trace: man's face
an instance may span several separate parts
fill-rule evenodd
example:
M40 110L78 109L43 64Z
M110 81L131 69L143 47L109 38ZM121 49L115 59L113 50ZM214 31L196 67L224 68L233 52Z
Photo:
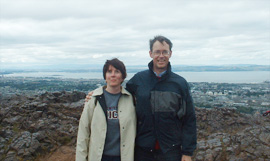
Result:
M156 41L153 45L152 51L149 51L150 56L153 60L153 68L154 72L158 73L158 74L166 70L167 70L167 66L172 53L169 46L166 42L161 43L158 41Z

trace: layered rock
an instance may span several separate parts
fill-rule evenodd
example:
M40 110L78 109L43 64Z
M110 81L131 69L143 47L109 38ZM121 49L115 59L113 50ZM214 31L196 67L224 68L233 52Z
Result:
M12 161L17 160L34 160L54 151L58 152L58 148L64 145L70 147L71 151L75 149L77 132L79 120L84 104L85 93L73 91L75 92L60 92L46 93L29 97L24 95L17 95L1 98L0 123L0 160ZM260 115L253 116L239 113L232 109L222 108L206 109L200 108L196 108L198 139L198 145L192 160L205 160L209 161L220 160L270 160L270 116L263 117ZM67 158L75 158L69 155Z
M257 115L253 116L239 113L232 109L223 108L207 109L201 109L197 108L196 111L197 116L198 138L198 145L194 157L195 160L209 160L207 161L219 160L270 160L270 117L262 117L261 115Z
M61 145L70 145L75 146L79 118L83 108L85 93L73 91L75 92L62 92L46 93L29 97L21 95L16 95L7 97L1 99L0 122L1 120L0 133L0 160L34 160L35 158L54 150Z

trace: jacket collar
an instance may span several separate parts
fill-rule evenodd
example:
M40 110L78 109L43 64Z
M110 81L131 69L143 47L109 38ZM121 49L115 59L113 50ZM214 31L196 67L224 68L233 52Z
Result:
M166 73L161 76L164 77L165 77L171 73L171 68L170 61L168 64ZM151 72L151 73L155 75L154 71L153 70L153 60L148 63L148 67Z
M91 96L98 96L103 94L103 89L107 87L105 86L101 87L100 87L96 89L93 91L93 95ZM121 86L121 94L124 95L122 94L127 95L132 95L126 90L124 90L126 89Z

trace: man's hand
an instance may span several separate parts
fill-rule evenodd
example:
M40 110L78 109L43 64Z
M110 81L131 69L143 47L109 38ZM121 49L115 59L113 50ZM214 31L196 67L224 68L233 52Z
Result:
M182 159L181 161L192 161L191 156L184 155L183 154Z
M92 95L93 95L93 91L90 91L86 97L85 100L85 102L88 102L90 100Z

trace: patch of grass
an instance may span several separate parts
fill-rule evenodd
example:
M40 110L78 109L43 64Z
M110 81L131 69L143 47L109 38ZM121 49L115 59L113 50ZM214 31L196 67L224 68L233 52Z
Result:
M15 133L19 133L21 130L19 127L21 126L17 123L16 122L13 126L13 129L12 129Z
M70 136L62 136L64 137L59 137L58 140L62 145L64 145L68 143L72 140Z
M226 154L227 147L223 141L223 138L220 138L221 143L222 147L221 155L220 159L223 161L227 161L228 159L227 152Z

